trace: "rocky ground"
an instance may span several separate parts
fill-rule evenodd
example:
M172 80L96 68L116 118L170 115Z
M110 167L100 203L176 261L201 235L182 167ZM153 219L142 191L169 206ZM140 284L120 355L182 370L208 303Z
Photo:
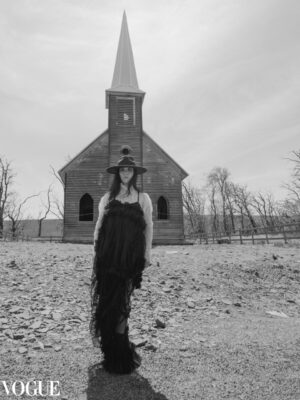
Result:
M119 376L106 374L99 364L101 357L99 349L94 348L88 330L90 306L89 289L93 251L90 245L21 242L17 243L0 243L0 361L0 399L9 399L17 397L7 396L1 381L9 383L16 381L27 382L31 379L44 381L58 381L62 400L111 400L122 399L151 400L218 400L222 399L277 400L300 400L300 251L298 246L282 247L271 245L226 245L162 246L153 248L153 265L146 270L142 287L133 294L130 327L131 339L139 346L138 350L142 357L142 366L132 375Z

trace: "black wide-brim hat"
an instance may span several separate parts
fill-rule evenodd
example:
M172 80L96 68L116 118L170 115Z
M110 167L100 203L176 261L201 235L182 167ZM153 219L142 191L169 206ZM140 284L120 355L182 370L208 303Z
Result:
M118 161L117 165L114 165L107 168L106 169L107 172L112 174L116 174L118 173L120 168L125 167L129 167L133 168L136 172L138 174L142 174L146 172L147 170L146 168L136 165L136 164L132 156L129 155L132 150L130 146L126 145L122 146L120 153L122 154L122 158Z

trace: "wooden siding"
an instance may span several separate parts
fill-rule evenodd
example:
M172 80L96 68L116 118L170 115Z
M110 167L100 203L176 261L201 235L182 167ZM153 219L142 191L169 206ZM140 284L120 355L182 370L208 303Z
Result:
M120 96L110 94L109 97L109 164L112 165L116 163L120 158L120 149L122 145L126 144L132 147L133 151L133 155L137 164L142 165L142 110L141 112L142 97L138 95L134 96L132 95L124 94L124 97L134 98L135 104L135 125L125 125L123 126L119 124L118 115L119 115L118 108L118 102L117 100Z
M182 189L181 182L181 171L176 164L169 159L148 136L143 135L143 149L144 165L147 169L144 178L144 191L148 193L151 198L153 206L153 221L154 225L153 240L153 244L179 244L184 242L183 220ZM157 218L157 203L160 196L164 197L168 204L168 220L161 220Z
M94 226L98 217L98 205L101 197L107 191L108 185L108 175L105 170L108 164L108 134L102 135L85 154L81 155L80 161L75 164L72 169L66 171L65 205L64 228L64 241L87 242L91 243L93 239ZM79 221L79 206L80 198L87 192L93 199L93 221Z

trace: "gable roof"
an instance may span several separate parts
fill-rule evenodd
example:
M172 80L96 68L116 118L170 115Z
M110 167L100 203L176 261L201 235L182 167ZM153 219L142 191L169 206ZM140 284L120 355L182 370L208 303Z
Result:
M169 159L180 171L182 176L182 180L186 178L189 174L165 151L164 151L160 145L156 142L144 131L143 130L143 135L145 135L149 141L153 143L156 148L162 153L164 157Z
M63 166L58 172L58 173L65 184L64 180L65 176L64 174L68 169L72 169L72 164L74 165L79 158L91 147L93 146L96 141L106 134L108 134L108 129L107 129L98 136L91 142L81 151L74 157Z
M72 168L84 153L85 152L89 150L89 148L93 146L95 142L105 135L106 134L108 134L108 129L107 129L98 136L91 142L81 151L66 164L58 171L58 173L64 183L65 183L64 179L66 170L72 169ZM143 135L152 143L156 149L162 153L164 157L170 160L180 171L182 175L182 179L185 179L188 175L188 173L171 157L148 135L145 131L143 131Z

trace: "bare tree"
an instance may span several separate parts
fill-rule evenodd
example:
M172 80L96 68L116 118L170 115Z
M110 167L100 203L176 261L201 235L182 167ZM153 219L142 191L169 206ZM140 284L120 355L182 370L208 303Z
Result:
M194 187L190 182L184 183L182 185L183 191L182 195L183 199L183 206L187 212L192 232L195 233L205 233L206 229L205 218L205 199L199 188Z
M27 202L30 199L34 197L38 197L40 195L38 194L29 196L24 199L25 200L20 201L17 196L15 192L11 197L8 204L7 209L7 215L9 219L10 219L12 223L11 230L12 235L12 239L15 240L20 232L21 221L23 218L23 207Z
M11 162L4 159L0 157L0 238L4 237L3 236L3 231L4 219L7 215L7 203L11 194L11 186L13 182L13 179L15 176L12 170Z
M215 197L218 192L221 202L221 206L224 230L226 234L230 233L232 229L230 217L231 208L231 204L228 203L228 180L230 173L226 168L216 167L208 174L208 184L211 188L211 194L214 194L213 202L215 207L216 206ZM227 195L226 193L227 190ZM212 197L211 200L212 202ZM229 209L229 214L228 212Z
M246 229L246 220L250 223L251 228L256 232L257 225L253 214L251 208L251 202L252 194L248 190L246 186L242 186L238 184L231 183L231 191L233 198L235 206L236 207L241 218L241 227L243 230Z
M211 230L213 233L217 233L219 230L220 226L218 201L217 200L217 191L216 184L212 182L210 182L209 187L209 194L210 210L210 214L212 219Z
M231 226L230 230L234 232L235 230L235 216L236 210L234 206L234 200L232 182L225 181L225 183L224 190L226 202L226 208L229 214L229 215Z
M298 150L292 151L292 158L286 158L289 160L293 162L294 164L294 169L293 174L296 175L300 180L300 149Z
M63 201L60 200L57 195L52 192L52 202L54 205L54 209L51 210L52 214L56 216L57 218L62 219L64 218L64 205ZM50 165L51 173L61 185L60 187L64 190L64 183L52 165Z
M39 222L38 237L41 237L42 228L42 224L43 220L47 217L49 213L52 213L51 207L52 207L51 195L52 189L51 185L47 188L46 202L43 202L43 199L42 202L44 209L44 211L39 213L38 220Z
M288 198L283 201L281 209L281 214L283 218L286 223L292 223L300 221L300 202L296 202L295 200Z
M239 185L232 183L230 183L231 195L233 203L233 207L235 210L235 212L240 218L241 227L244 231L245 227L245 220L244 209L243 204L240 198L240 189Z
M287 159L292 161L294 165L291 179L290 183L283 185L288 191L289 195L287 199L285 204L286 208L286 212L290 218L300 217L300 150L292 151L292 157Z
M52 165L50 165L51 172L54 177L59 181L62 186L63 188L64 186L64 184L62 180L59 175L58 175L56 171Z
M278 212L279 208L278 205L274 199L273 195L270 193L264 194L259 191L256 195L252 195L251 205L258 213L260 217L262 225L270 230L274 230L279 221L279 217L280 213Z

